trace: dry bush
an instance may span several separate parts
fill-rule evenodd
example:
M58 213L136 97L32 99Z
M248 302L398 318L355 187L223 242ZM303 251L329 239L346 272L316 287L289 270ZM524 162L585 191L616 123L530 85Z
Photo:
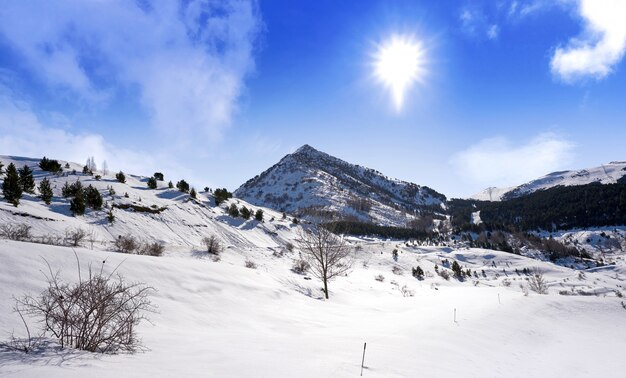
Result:
M87 233L84 229L80 228L70 228L65 231L65 239L67 244L74 247L77 247L83 242L87 235Z
M382 274L378 274L380 275L375 276L375 280L380 282L384 282L384 278L385 279L383 275Z
M154 243L146 243L142 244L140 248L138 253L142 255L155 256L162 256L163 253L165 249L164 245L161 244L157 242L152 242Z
M531 275L529 279L529 284L528 282L529 289L539 294L548 294L548 287L543 274L538 268L534 268Z
M405 285L400 289L403 296L404 297L413 297L414 295L414 291L409 289L407 285Z
M292 271L298 274L304 274L309 270L310 266L308 262L304 260L300 259L299 259L294 262L294 263L292 267Z
M294 244L290 242L287 242L285 245L285 249L289 252L293 252L294 248Z
M70 283L61 279L59 272L53 273L49 263L46 278L48 287L38 295L26 295L17 300L16 307L18 314L35 320L42 328L42 334L57 339L62 347L69 347L92 352L110 353L119 351L134 352L140 345L136 327L145 319L145 312L155 312L155 308L149 299L149 295L155 289L138 283L128 284L121 275L115 273L105 274L102 268L95 272L90 265L86 279L82 279L80 264L77 256L79 278L78 282Z
M217 237L213 235L202 238L202 243L205 247L207 249L207 253L211 254L218 255L222 252L222 247L221 243Z
M139 244L135 238L131 235L121 235L115 240L114 245L115 249L119 252L126 253L133 253L139 248Z
M245 263L245 267L248 268L252 269L256 269L257 267L256 263L250 260L246 260Z
M398 266L394 266L392 269L392 273L396 275L401 275L403 274L403 270Z
M30 232L31 226L24 224L0 224L0 237L11 240L20 241L26 241L31 240L32 236Z

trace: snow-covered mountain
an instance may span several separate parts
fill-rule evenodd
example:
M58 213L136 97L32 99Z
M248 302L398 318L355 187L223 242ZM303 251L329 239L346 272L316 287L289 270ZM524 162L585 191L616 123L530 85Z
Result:
M416 211L426 209L442 210L446 200L445 196L427 187L390 178L375 170L346 162L315 149L305 144L293 153L287 155L272 167L248 181L235 191L233 195L250 203L292 213L306 217L338 217L344 219L353 219L387 225L404 226Z
M621 180L626 176L626 161L616 161L593 168L578 170L562 171L554 172L521 185L513 187L503 188L490 187L470 197L472 199L491 201L497 201L515 198L529 194L533 192L558 186L569 186L582 185L594 183L609 184L616 183Z

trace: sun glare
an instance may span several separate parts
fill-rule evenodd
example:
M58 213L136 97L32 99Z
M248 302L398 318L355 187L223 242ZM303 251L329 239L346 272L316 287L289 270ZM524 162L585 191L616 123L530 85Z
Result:
M424 62L425 64L425 53L421 43L410 38L396 35L387 42L379 47L375 57L375 76L390 90L396 110L401 110L403 105L405 96L407 91L413 84L422 80L425 73Z

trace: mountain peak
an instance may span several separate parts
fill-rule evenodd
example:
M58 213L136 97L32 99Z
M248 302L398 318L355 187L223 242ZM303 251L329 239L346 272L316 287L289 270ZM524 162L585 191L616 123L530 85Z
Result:
M320 151L319 151L308 144L304 144L304 145L298 148L293 154L305 154L316 153L320 153Z

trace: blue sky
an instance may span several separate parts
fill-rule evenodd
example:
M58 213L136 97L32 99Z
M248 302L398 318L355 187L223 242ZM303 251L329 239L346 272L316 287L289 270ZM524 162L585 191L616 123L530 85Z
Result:
M449 196L467 196L488 186L512 186L555 170L583 168L626 158L623 142L626 138L626 80L623 58L626 41L626 6L623 0L383 1L269 1L239 1L127 1L89 2L1 1L0 10L0 154L54 157L82 161L93 154L98 162L107 160L109 167L147 175L159 169L172 179L188 178L195 186L224 186L233 189L305 143L348 161L374 168L390 176L427 185ZM376 55L395 35L420 44L424 50L423 76L407 90L401 110L395 108L388 90L374 76Z

